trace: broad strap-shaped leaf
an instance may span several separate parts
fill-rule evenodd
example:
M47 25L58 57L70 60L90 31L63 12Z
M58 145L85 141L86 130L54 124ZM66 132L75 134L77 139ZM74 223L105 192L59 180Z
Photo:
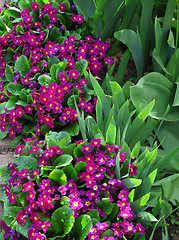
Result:
M51 223L53 228L55 232L55 233L60 235L60 237L63 237L70 232L73 227L75 220L74 215L74 211L70 208L64 205L63 207L59 208L55 211L53 213L51 219Z
M152 28L152 18L153 6L154 0L149 0L151 1L145 0L143 0L142 6L142 10L140 24L140 33L142 45L142 52L143 50L144 59L145 63L146 63L148 55L150 50L151 38L152 34L151 33L153 29Z
M130 93L132 101L135 106L137 106L138 102L139 102L142 108L146 107L149 103L155 100L155 104L149 115L150 116L157 119L161 119L169 121L175 121L179 120L179 109L178 107L172 108L168 111L168 105L172 106L173 102L173 99L175 91L175 86L165 77L161 74L156 72L152 72L141 78L137 84L133 87L131 87L131 89Z
M119 154L118 152L116 159L115 173L115 174L118 179L120 179L121 175L120 170L119 155Z
M138 115L134 120L132 123L132 124L131 128L127 131L126 140L128 142L130 142L133 137L135 137L135 135L145 123L146 118L147 118L151 111L154 106L155 102L155 100L154 100L146 106Z
M178 190L179 182L179 174L177 173L178 174L174 174L168 177L162 179L154 183L152 188L154 188L151 190L155 191L157 191L155 190L160 191L164 190L165 192L165 189L163 187L164 182L168 182L168 178L170 178L171 184L171 189L169 201L171 201L175 206L179 200Z
M117 73L115 77L115 81L119 84L121 84L123 80L126 68L131 55L131 53L129 49L127 49L124 53L120 62Z
M159 221L155 218L156 217L151 214L152 213L147 212L143 211L145 212L139 212L141 213L137 214L138 217L142 219L145 223L149 223Z
M108 126L108 128L106 134L106 143L110 144L111 145L115 145L116 135L116 124L114 118L112 117L110 122Z
M131 203L131 207L133 211L139 213L143 211L147 208L147 203L150 197L150 193L147 193L147 194L143 196L139 199Z
M110 82L111 87L112 91L112 99L116 113L117 114L119 110L125 102L126 100L123 92L121 87L120 86L117 82Z
M85 239L87 235L90 231L93 225L92 220L90 216L86 214L82 215L75 219L75 221L74 226L72 230L72 235L76 238L74 239L83 240Z
M131 52L136 66L138 77L140 77L143 75L144 69L144 58L140 44L139 39L137 33L133 31L130 29L125 29L117 32L115 32L114 37L125 44L129 49Z
M174 156L179 153L179 147L176 148L176 149L171 152L171 153L164 157L159 161L158 161L154 167L156 170L157 168L159 172L160 171L164 169L166 165L167 164L168 164L170 160L172 160Z
M149 192L150 192L152 186L155 180L157 173L157 169L156 169L145 178L140 186L136 189L135 194L135 199L138 199Z
M89 18L87 17L92 17L96 9L96 4L94 0L74 0L75 3L77 7L83 15L86 21Z
M90 74L90 79L93 86L94 90L95 91L97 96L99 97L97 98L100 98L102 104L102 108L104 113L104 117L108 116L109 113L111 109L110 105L103 90L95 78Z
M123 178L124 186L125 187L129 189L137 187L141 185L142 181L141 179L129 178L125 178L124 180Z
M151 171L155 170L156 168L153 169L153 166L152 169L151 166L153 165L156 160L157 155L157 151L156 149L151 152L147 151L143 156L142 154L142 157L139 162L139 158L138 161L137 168L138 166L137 175L140 178L145 179L146 175L147 176L149 170L151 167L151 170Z

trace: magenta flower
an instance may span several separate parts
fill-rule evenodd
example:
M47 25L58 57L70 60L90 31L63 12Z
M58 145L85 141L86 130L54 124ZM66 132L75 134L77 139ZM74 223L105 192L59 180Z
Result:
M132 162L130 165L130 170L129 175L132 176L132 175L137 176L137 172L138 168L135 166L134 165ZM129 168L129 166L126 167Z
M80 75L78 71L75 69L71 69L73 70L69 70L69 78L72 79L78 79L79 75Z
M82 151L85 153L89 153L93 151L91 147L89 146L91 145L83 145L82 147Z
M136 229L140 235L144 234L145 232L145 227L144 227L139 223L136 224Z
M39 4L38 4L35 2L31 2L31 6L33 11L38 11L39 9Z
M106 231L106 230L109 225L108 224L104 222L105 223L99 223L101 222L97 223L96 222L97 229L101 231L102 229L102 231Z
M16 156L18 154L20 154L24 151L22 150L26 147L22 144L15 147L15 152Z
M8 195L8 199L11 204L15 204L16 202L15 197L16 199L16 194L9 193Z
M23 169L18 173L19 177L23 179L23 178L27 178L29 173L29 172L28 168L27 170L25 169Z
M33 191L34 189L35 184L30 181L26 182L28 183L24 183L23 189L25 190L23 191Z
M106 64L113 64L114 62L111 57L107 56L109 57L104 58L105 65Z
M16 216L18 224L19 222L22 227L25 223L25 219L24 215L23 210L20 210L20 211Z
M95 138L91 140L90 144L91 142L90 146L91 144L91 147L100 147L101 143L101 139L97 139Z

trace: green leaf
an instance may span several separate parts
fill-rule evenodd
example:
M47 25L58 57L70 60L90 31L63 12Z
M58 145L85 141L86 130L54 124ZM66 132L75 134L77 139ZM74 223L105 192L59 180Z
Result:
M49 87L49 86L51 82L51 77L47 75L41 75L38 79L39 84L42 86Z
M59 28L55 27L53 27L50 32L49 36L49 40L51 40L53 42L58 43L58 38L61 37L62 34Z
M60 156L55 160L54 165L56 166L60 166L61 167L66 166L70 164L72 162L73 158L71 155L64 154Z
M58 169L53 170L51 173L50 173L48 177L49 177L49 179L53 181L57 184L61 186L62 185L66 185L67 181L67 178L63 171Z
M12 140L11 141L10 147L13 148L17 147L16 146L21 144L21 141L23 137L24 136L20 135L16 137Z
M171 106L179 106L179 82L174 83L177 85L177 86L174 98L173 105Z
M18 4L21 10L24 10L26 8L31 8L29 2L28 4L25 0L21 0L21 2L20 0Z
M18 198L23 207L24 207L28 206L26 198L29 193L27 192L22 192L18 194Z
M12 69L10 65L9 67L8 63L6 66L5 73L5 77L8 82L13 82L13 78L14 74Z
M105 116L106 118L111 110L110 104L109 103L102 89L96 79L90 74L90 79L94 89L96 93L96 94L101 101L104 114L104 118Z
M151 213L147 212L143 211L145 212L139 212L141 213L137 214L138 217L142 219L145 223L150 223L156 221L158 221Z
M143 211L143 210L147 208L147 203L150 197L150 193L147 193L147 194L143 196L139 199L131 203L131 207L133 211L138 213Z
M84 162L80 162L76 164L75 165L75 171L76 169L77 173L82 172L86 170L86 166L85 168L86 163Z
M8 134L8 129L4 132L3 133L0 129L0 140L4 139Z
M7 90L14 95L20 95L20 92L23 88L23 86L19 84L15 83L9 83L7 86Z
M108 198L106 198L96 203L96 206L100 208L105 214L106 216L104 217L106 217L112 212L113 206L113 205Z
M120 171L120 167L119 158L119 154L118 152L116 159L115 173L116 176L119 180L121 176Z
M127 65L131 55L131 53L129 49L127 49L124 53L120 62L120 63L117 73L115 77L115 80L120 84L121 84L124 78L125 71L127 67Z
M25 73L29 72L29 64L27 58L23 55L21 55L16 61L14 66L14 70L15 72L18 71L24 75L25 75Z
M90 231L92 227L93 226L92 221L90 216L86 214L85 214L83 215L82 215L75 219L75 223L73 228L72 230L72 234L76 239L83 240L85 239L87 235Z
M32 124L26 124L28 125L24 125L23 130L24 135L25 134L30 134L33 130L34 132L35 126Z
M110 144L111 145L115 145L116 135L116 124L114 118L112 117L107 129L106 136L106 143Z
M75 101L78 102L79 101L79 97L77 95L73 95L69 97L67 101L68 107L71 108L75 109Z
M70 208L66 206L62 206L64 207L59 208L55 211L53 213L51 219L51 223L53 228L55 232L55 233L60 235L60 237L63 237L70 232L73 226L75 221L74 214L73 210Z
M142 185L141 183L140 187L137 188L135 192L135 199L138 199L144 195L150 192L152 186L155 180L157 173L157 169L155 170L151 173L144 179Z
M78 0L74 0L75 3L80 11L83 15L86 21L88 18L89 17L93 16L94 13L96 9L96 4L94 0L83 0L85 1Z
M167 114L168 105L172 106L173 102L173 98L175 89L173 84L165 77L161 74L156 72L153 72L148 74L141 78L137 84L135 86L131 88L131 92L130 93L132 101L136 108L138 101L143 109L146 105L155 100L155 104L149 115L150 116L154 118L161 119L169 121L174 121L179 120L179 110L177 107L173 108L170 109L168 113Z
M88 61L84 59L77 61L76 64L77 71L81 74L83 74L83 71L86 70L87 66L88 68Z
M144 69L144 58L140 44L138 36L135 32L129 29L126 29L115 32L114 37L125 44L128 47L132 54L137 70L138 77L140 77L143 75Z
M121 87L120 86L117 82L110 82L111 87L112 91L112 99L114 106L116 114L118 114L119 109L120 109L125 102L126 101Z
M129 189L137 187L140 185L141 185L142 181L141 179L129 178L125 178L124 180L123 178L124 186L125 187Z
M69 136L77 136L79 133L79 126L77 122L74 123L69 125L69 126L66 127L65 126L63 130L68 133L71 135Z
M160 198L159 203L160 201L161 211L164 216L167 216L171 214L172 212L172 207L167 201L161 199Z
M22 227L19 223L18 226L17 224L16 231L21 234L25 237L28 238L28 230L31 225L31 223L29 219L26 219L26 221L24 225Z
M151 47L150 45L152 37L151 38L152 34L151 33L153 29L152 28L152 20L153 6L154 0L149 0L151 1L145 0L144 0L142 4L142 9L140 25L140 34L142 46L142 50L144 55L144 59L145 63L146 63L149 52Z
M107 220L111 221L114 220L114 219L118 213L119 211L119 206L118 208L117 204L113 204L113 208L110 214L108 215Z
M17 165L17 167L19 170L19 171L23 169L27 169L31 172L33 171L31 170L36 170L38 167L38 163L37 159L31 156L31 155L29 156L21 156L16 159L14 159L14 161Z
M137 158L139 154L140 148L140 142L141 141L137 142L132 150L131 155L133 157Z
M19 18L17 17L19 16L21 11L17 8L15 7L8 7L8 9L4 11L4 14L6 14L11 17L15 18Z
M64 168L63 166L63 171L67 177L68 182L70 179L74 180L75 183L78 179L78 176L76 170L71 166L65 166Z

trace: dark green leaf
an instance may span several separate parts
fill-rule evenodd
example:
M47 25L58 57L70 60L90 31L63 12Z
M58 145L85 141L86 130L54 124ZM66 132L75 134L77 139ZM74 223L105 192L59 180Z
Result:
M25 73L29 72L29 64L27 58L23 55L21 55L16 61L14 66L14 70L15 72L18 71L24 75L25 75Z
M58 169L56 169L52 171L49 175L49 179L55 182L56 184L61 185L66 185L67 181L67 178L63 171Z
M74 214L73 210L66 206L62 206L64 207L59 208L55 211L53 213L51 218L51 222L52 226L55 231L55 233L61 235L59 236L63 237L70 232L73 226L75 221Z
M75 238L79 240L84 240L91 229L93 224L92 223L91 217L89 215L83 214L85 215L82 215L75 219L75 223L73 229L72 228L72 233Z
M69 165L73 159L74 158L70 155L64 154L60 156L55 160L54 165L56 166L60 166L61 167Z

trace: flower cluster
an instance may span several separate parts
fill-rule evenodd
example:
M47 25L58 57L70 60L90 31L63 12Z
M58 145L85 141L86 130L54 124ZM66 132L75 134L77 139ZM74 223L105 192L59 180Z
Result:
M29 132L35 132L39 136L41 126L45 125L50 128L56 127L56 130L61 130L59 126L63 126L69 123L74 123L77 119L77 115L74 101L71 96L76 95L75 99L79 108L88 114L92 112L95 104L94 97L88 94L89 90L87 86L88 82L84 77L84 70L90 71L95 75L99 75L104 65L113 63L112 59L106 56L106 52L109 47L109 42L104 42L99 38L94 39L89 35L85 34L81 27L81 35L74 31L83 24L83 17L77 14L73 4L59 3L55 5L51 2L42 6L35 2L31 2L31 4L19 13L19 20L15 19L11 25L11 30L5 33L3 37L0 37L0 49L4 49L0 53L1 62L0 69L0 75L3 81L0 82L0 102L5 111L0 113L0 130L3 132L8 132L9 136L13 138L18 134L23 132L24 123L28 120L31 125L35 124ZM14 105L5 104L10 99ZM71 20L69 24L69 16ZM64 19L62 22L62 15ZM7 91L3 89L6 87Z
M14 240L18 240L20 236L20 233L19 233L7 226L5 222L1 220L0 223L0 227L3 231L4 229L3 239L9 239L10 236L10 239Z
M38 168L31 168L27 169L21 167L19 171L18 162L9 164L7 168L10 177L7 184L4 189L6 195L10 203L14 206L19 207L19 211L16 217L17 221L21 226L25 225L27 220L31 222L28 231L28 238L33 240L40 239L44 239L52 235L48 228L53 228L54 224L47 217L45 221L42 216L53 215L53 210L63 206L65 202L73 212L75 220L82 215L87 214L89 215L96 211L98 221L91 229L86 236L88 240L95 239L100 239L108 228L112 231L111 237L105 237L101 238L110 240L129 236L137 233L144 234L144 228L140 223L134 224L133 220L134 214L131 208L128 198L129 191L124 185L123 181L115 177L115 171L117 155L120 154L119 163L122 165L126 160L128 163L127 153L121 153L121 146L116 146L102 145L100 139L94 139L89 142L79 141L75 142L74 156L70 157L71 161L65 160L71 155L64 155L65 149L61 149L57 146L51 146L47 147L46 142L40 142L34 137L25 141L28 145L29 153L33 160L32 166L36 162ZM55 184L56 180L50 172L60 171L66 181L62 184ZM16 147L15 152L22 157L27 155L27 147L22 144ZM116 209L110 224L104 221L110 214L115 205ZM19 186L21 197L21 201L15 190ZM74 172L74 177L67 171L68 167ZM62 170L56 170L56 163L58 167L63 166ZM48 174L41 169L47 169Z

